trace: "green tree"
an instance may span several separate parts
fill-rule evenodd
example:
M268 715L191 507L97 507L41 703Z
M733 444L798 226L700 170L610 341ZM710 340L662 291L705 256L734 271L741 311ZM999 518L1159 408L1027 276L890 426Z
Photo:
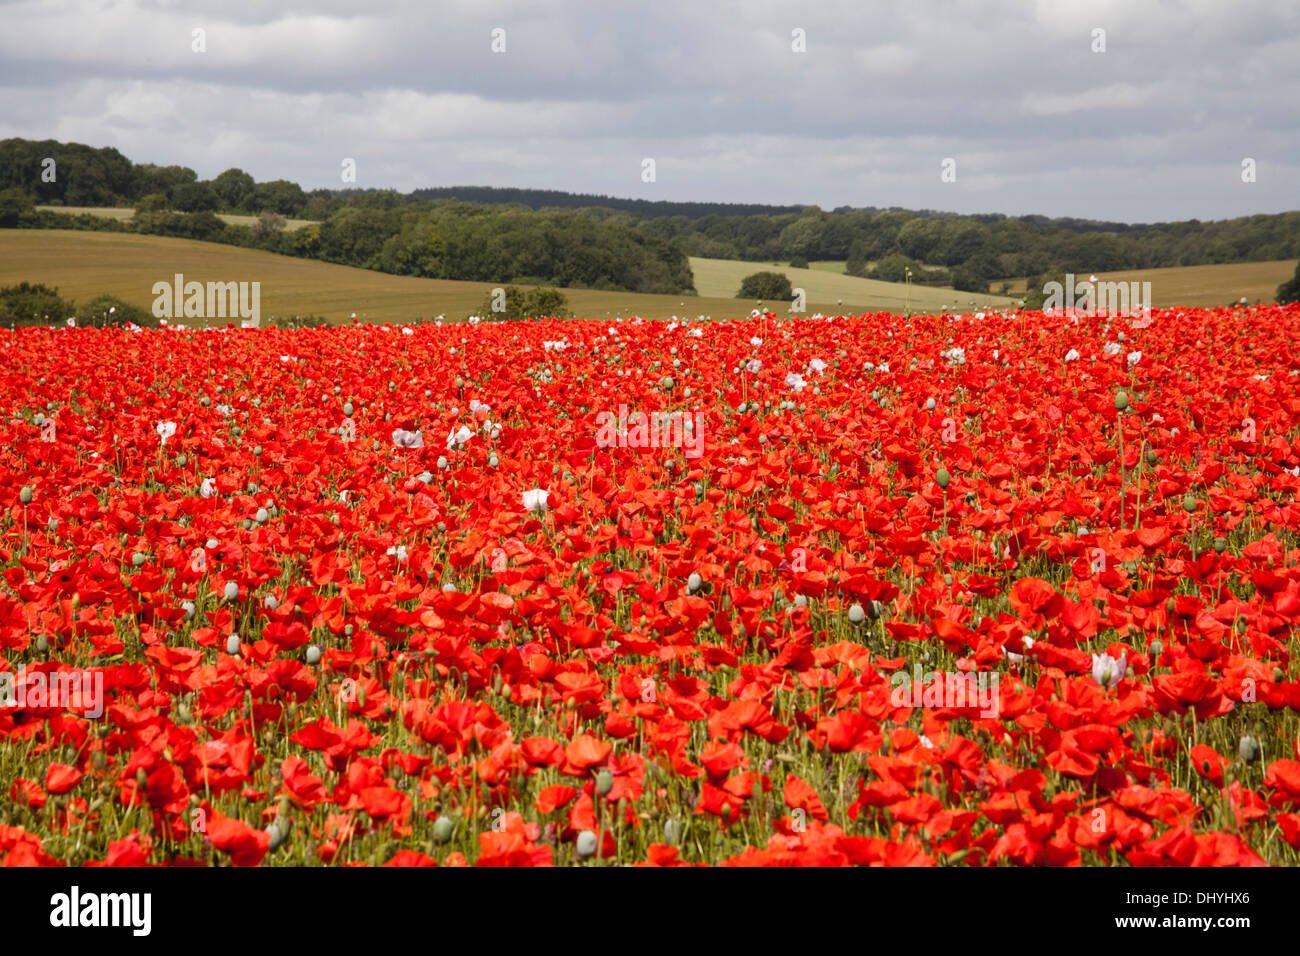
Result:
M789 278L782 273L763 271L746 276L742 281L741 287L735 297L741 299L751 299L771 301L788 300L794 295Z
M546 318L567 318L570 314L567 309L567 298L558 289L542 287L522 289L512 285L491 292L471 315L503 321L517 321Z
M135 213L143 213L169 211L171 207L170 202L166 194L159 192L148 194L139 199L135 205Z
M17 186L0 191L0 228L14 228L26 221L32 220L35 214L34 205L31 195Z
M178 211L187 212L214 211L220 207L221 201L211 184L205 182L181 184L174 189L172 195L172 204Z
M238 168L232 168L226 170L213 179L211 185L219 198L223 209L234 212L247 208L254 195L255 181L251 175Z
M289 217L296 217L307 203L307 196L298 184L285 180L276 180L269 182L256 184L249 207L259 212L271 211Z
M95 327L126 326L129 322L141 327L157 327L157 319L147 310L129 303L117 297L105 294L97 297L77 307L75 311L76 320L78 327Z
M60 297L56 288L24 281L17 285L0 288L0 325L12 327L18 325L62 324L73 314L74 306L71 300L66 300Z

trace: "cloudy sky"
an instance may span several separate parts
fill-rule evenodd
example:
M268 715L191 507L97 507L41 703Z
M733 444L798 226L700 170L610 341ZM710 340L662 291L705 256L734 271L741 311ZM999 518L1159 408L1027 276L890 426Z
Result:
M1218 218L1300 208L1300 0L886 0L440 0L277 2L246 0L0 0L0 135L112 145L136 161L190 165L205 179L235 165L261 179L288 178L308 188L340 186L343 159L356 161L357 185L399 189L460 184L548 188L654 199L930 208L968 212L1038 213L1129 221ZM955 159L955 182L940 181L944 159ZM1255 159L1256 182L1241 181L1245 158ZM641 178L645 158L655 159L655 182ZM493 52L493 30L504 30L504 52Z

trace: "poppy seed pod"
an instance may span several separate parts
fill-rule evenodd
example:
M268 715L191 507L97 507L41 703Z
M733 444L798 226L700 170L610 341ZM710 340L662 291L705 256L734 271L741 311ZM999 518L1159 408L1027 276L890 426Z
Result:
M20 500L23 505L30 504L33 498L33 489L29 486L23 486L20 491Z
M950 482L950 476L946 468L940 467L935 473L935 481L941 489L946 489Z
M688 579L687 585L689 593L693 593L699 590L702 585L702 578L698 573L692 572Z
M1114 405L1117 411L1122 412L1128 408L1129 404L1129 397L1125 391L1121 390L1114 395Z
M1254 762L1260 756L1260 745L1258 739L1251 735L1243 735L1240 739L1239 743L1238 754L1242 761L1248 763Z
M311 645L306 649L305 658L307 664L312 665L319 664L322 656L322 652L320 647L316 645Z
M287 827L282 826L278 820L268 825L265 831L269 838L268 845L269 852L274 852L282 846L287 836Z
M455 829L454 824L451 818L445 815L439 815L435 821L432 828L432 836L435 842L441 844L447 843L451 838Z
M229 655L238 655L240 648L240 641L238 633L232 633L227 637L226 644L226 650Z
M239 589L237 583L233 581L227 581L223 590L223 599L231 603L239 598Z
M861 604L854 603L849 609L848 614L848 618L851 623L856 624L862 623L865 618L865 611Z
M1194 512L1196 508L1196 499L1192 494L1188 493L1183 496L1182 506L1185 511L1189 513Z
M583 830L578 835L575 843L575 847L578 858L584 860L591 858L597 853L597 838L595 833L590 830Z
M603 797L607 795L612 789L614 780L611 772L607 769L603 769L596 775L595 786L596 792Z

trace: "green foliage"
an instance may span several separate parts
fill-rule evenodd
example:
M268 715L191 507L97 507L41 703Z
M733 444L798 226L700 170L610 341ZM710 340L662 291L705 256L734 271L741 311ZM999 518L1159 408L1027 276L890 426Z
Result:
M1276 295L1276 302L1283 304L1300 302L1300 263L1298 263L1294 277L1279 286Z
M233 211L243 211L248 209L254 197L255 191L255 180L251 175L237 168L231 168L218 175L211 184L220 201L222 209Z
M21 188L11 187L0 191L0 228L16 228L26 225L35 224L35 210L31 195Z
M898 261L909 262L914 284L941 285L952 281L971 291L986 290L990 281L1057 270L1077 273L1300 258L1300 211L1211 222L1190 221L1138 225L1041 216L961 215L928 211L845 207L828 212L816 207L656 202L533 190L451 187L402 194L392 190L305 190L286 180L258 183L242 169L227 169L208 183L187 167L132 163L114 149L15 138L0 141L0 226L129 230L232 243L406 275L499 282L527 275L557 286L694 295L687 255L759 262L845 260L847 274L898 280ZM137 206L138 216L165 212L274 214L320 221L319 231L300 235L218 226L208 219L154 218L131 224L60 217L29 209L31 205ZM48 158L55 162L53 182L42 176Z
M941 269L926 269L920 262L898 254L890 254L879 260L874 267L866 272L866 277L880 281L893 282L906 282L910 280L914 284L935 286L947 284L951 279L949 271Z
M134 207L136 213L166 212L171 210L171 203L167 195L161 192L146 194L138 200Z
M56 288L25 281L17 285L0 288L0 326L8 327L30 325L63 324L74 311L73 303L60 297Z
M135 231L146 234L163 235L207 241L225 241L234 230L211 211L190 214L171 212L160 212L139 214L135 217L134 226Z
M171 192L172 206L179 211L187 212L217 211L221 206L221 200L217 193L209 183L201 182L180 184Z
M267 327L283 329L318 328L330 325L329 321L323 316L312 314L308 315L280 316L274 315L268 317L265 324Z
M804 269L809 268L809 261L806 257L796 256L789 260L789 268L800 268Z
M1042 309L1047 295L1044 290L1049 283L1056 282L1064 289L1066 284L1066 273L1061 270L1051 270L1029 279L1027 283L1027 289L1024 299L1024 307L1028 309Z
M746 275L735 298L771 301L787 300L792 298L793 292L789 278L781 273L765 271Z
M966 266L958 266L952 270L951 279L953 290L986 294L989 290L989 280Z
M489 293L482 304L470 315L502 321L517 321L546 318L567 318L571 315L567 309L567 298L556 289L542 287L523 289L513 286L507 286L502 289L503 294Z
M157 327L157 319L147 310L131 304L117 297L104 294L76 307L75 313L77 326L94 328L122 326L132 323L141 327Z

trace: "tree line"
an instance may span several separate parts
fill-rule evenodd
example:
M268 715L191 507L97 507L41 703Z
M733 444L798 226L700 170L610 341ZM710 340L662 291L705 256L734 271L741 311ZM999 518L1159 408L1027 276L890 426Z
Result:
M230 169L205 182L187 167L133 163L114 149L9 138L0 142L0 225L51 225L30 208L38 204L77 206L131 205L138 211L129 229L229 242L395 273L433 277L688 294L694 290L687 256L801 264L814 260L845 260L848 273L895 282L904 280L975 292L1000 291L999 282L1062 271L1080 273L1300 258L1300 211L1213 221L1131 224L1038 216L970 215L888 208L836 208L656 202L538 190L444 187L405 194L389 190L304 190L286 179L260 183L243 170ZM263 222L260 230L221 223L213 212L315 219L319 224L290 231ZM58 172L51 182L41 175L44 159L54 158ZM116 228L88 222L83 228Z

